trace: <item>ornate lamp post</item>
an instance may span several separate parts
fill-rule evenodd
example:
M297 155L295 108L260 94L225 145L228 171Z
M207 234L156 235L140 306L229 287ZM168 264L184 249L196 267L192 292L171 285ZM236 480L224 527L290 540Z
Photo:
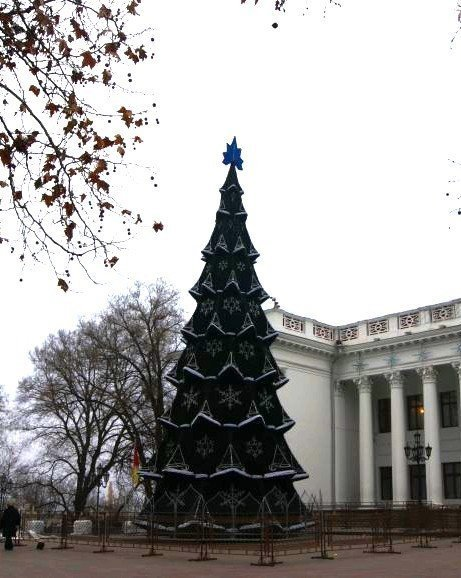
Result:
M422 500L422 478L420 466L426 462L431 457L432 447L428 444L425 448L421 442L421 436L420 432L416 432L414 435L413 445L411 446L407 443L404 447L405 454L408 461L417 464L418 468L418 503L421 504Z
M109 472L107 471L103 473L103 466L99 463L96 469L95 480L97 487L97 499L96 512L97 520L99 517L99 509L100 491L101 487L106 488L108 484L109 478Z
M8 493L11 489L13 485L12 479L11 481L6 474L1 474L0 477L0 510L3 510L6 497Z

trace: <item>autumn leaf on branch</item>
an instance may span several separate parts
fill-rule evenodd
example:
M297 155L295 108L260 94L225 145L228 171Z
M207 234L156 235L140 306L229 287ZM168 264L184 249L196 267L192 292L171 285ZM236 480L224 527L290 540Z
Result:
M103 4L100 8L98 14L99 17L108 19L112 17L112 13L110 8L107 7Z
M11 151L9 148L4 148L0 149L0 159L3 164L3 165L7 166L10 164L12 160Z
M67 282L64 279L60 278L58 280L58 287L59 287L65 292L67 292L69 288L69 286Z
M0 187L4 191L0 216L2 231L6 219L17 235L9 240L22 248L15 253L25 265L32 259L42 262L48 261L61 289L67 291L69 286L62 278L69 275L72 262L83 267L88 274L87 261L113 267L120 256L114 254L134 226L144 228L140 211L126 205L126 187L120 172L136 187L137 173L147 179L152 169L141 167L133 151L146 139L140 131L148 122L150 103L142 94L124 87L127 76L133 82L133 70L153 55L147 46L153 39L151 30L142 31L141 0L113 0L102 2L55 0L3 0L0 12L0 95L3 105L0 115ZM163 224L154 222L154 232L162 231ZM130 134L133 125L140 134Z
M129 13L133 15L137 14L136 11L138 4L140 4L140 0L134 0L128 4L127 9Z
M74 228L75 230L76 224L73 222L69 222L69 224L65 227L64 231L68 241L71 241L73 236Z
M113 268L116 264L118 262L119 258L115 256L111 257L113 258L107 259L105 260L105 264L106 268L108 266L111 268Z
M85 51L87 52L82 53L82 66L89 66L90 68L94 68L97 63L97 61L89 51Z
M66 202L63 206L64 209L67 217L70 217L73 213L75 209L75 205L74 204L70 202Z
M133 122L133 114L131 110L127 109L123 106L117 112L121 113L122 119L125 123L128 128Z
M112 74L106 69L104 69L102 73L103 84L108 85L112 78Z

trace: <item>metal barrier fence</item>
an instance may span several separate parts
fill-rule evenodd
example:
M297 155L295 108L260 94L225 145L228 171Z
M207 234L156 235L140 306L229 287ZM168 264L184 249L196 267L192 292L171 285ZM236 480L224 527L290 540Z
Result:
M461 545L461 508L411 504L395 508L385 506L373 507L324 507L298 514L276 515L263 505L257 515L234 514L230 516L211 516L203 503L194 513L178 512L173 516L169 513L155 512L142 516L134 512L83 514L77 519L71 513L53 514L42 512L22 512L21 530L17 540L32 539L45 541L49 546L66 549L79 545L91 545L94 553L109 553L115 548L140 548L145 556L155 556L170 551L190 552L196 556L190 560L199 561L214 560L217 555L245 555L254 557L256 565L273 565L280 562L279 558L297 554L317 554L319 558L330 559L337 550L358 548L371 553L400 553L395 548L397 543L411 542L418 548L435 547L433 543L436 539L452 537Z

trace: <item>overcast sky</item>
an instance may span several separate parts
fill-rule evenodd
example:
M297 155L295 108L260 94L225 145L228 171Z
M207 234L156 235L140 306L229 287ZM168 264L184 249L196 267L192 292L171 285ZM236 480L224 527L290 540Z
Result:
M272 11L272 0L240 5L240 0L146 0L142 18L155 29L156 56L137 82L154 93L161 125L150 126L140 158L155 165L157 189L142 181L129 184L149 213L166 225L161 235L148 231L129 244L115 270L98 285L76 278L68 294L61 293L50 270L33 269L20 274L4 248L0 254L2 270L2 331L0 335L0 380L12 394L19 378L30 371L28 352L59 328L72 328L80 316L89 316L103 307L109 295L126 290L137 280L150 281L163 277L182 293L184 310L191 313L195 303L186 293L202 272L201 251L209 239L227 169L221 162L225 145L236 134L245 164L240 176L251 238L261 255L256 268L263 286L287 311L336 325L460 297L461 216L457 216L457 190L461 190L461 166L448 163L448 158L461 162L461 40L450 43L457 26L456 0L342 0L342 8L329 8L323 18L323 0L310 0L311 11L304 11L307 0L289 0L285 15Z

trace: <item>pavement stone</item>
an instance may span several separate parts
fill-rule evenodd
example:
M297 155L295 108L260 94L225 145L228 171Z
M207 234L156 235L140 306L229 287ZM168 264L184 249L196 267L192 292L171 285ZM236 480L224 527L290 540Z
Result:
M165 552L163 556L143 558L141 549L116 549L113 553L94 554L90 546L80 546L67 550L52 550L48 544L42 552L35 549L35 544L30 543L11 552L0 550L0 578L73 578L77 577L92 578L179 578L184 577L211 578L266 578L270 577L337 578L461 578L461 544L453 544L451 540L436 541L437 548L427 549L412 548L411 544L398 544L394 547L402 554L364 554L361 549L338 551L336 560L313 560L310 554L282 557L283 564L272 567L260 567L250 565L256 560L249 556L218 555L218 560L206 562L189 562L188 558L195 557L189 553Z

